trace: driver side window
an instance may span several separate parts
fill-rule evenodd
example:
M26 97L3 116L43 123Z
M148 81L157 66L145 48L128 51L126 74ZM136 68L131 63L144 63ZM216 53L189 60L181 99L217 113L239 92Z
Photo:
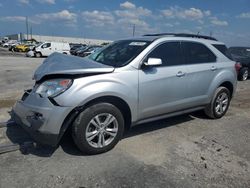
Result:
M150 58L160 58L162 61L162 65L160 66L171 66L184 64L184 63L181 52L180 43L181 42L167 42L162 44L161 44L154 49L153 50L147 57L147 59Z
M51 46L51 43L46 43L42 45L42 48L47 48Z

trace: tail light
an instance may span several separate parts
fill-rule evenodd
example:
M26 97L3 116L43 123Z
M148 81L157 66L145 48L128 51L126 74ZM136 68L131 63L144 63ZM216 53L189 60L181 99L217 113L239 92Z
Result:
M237 62L236 61L235 68L235 69L237 73L237 75L242 67L241 63Z

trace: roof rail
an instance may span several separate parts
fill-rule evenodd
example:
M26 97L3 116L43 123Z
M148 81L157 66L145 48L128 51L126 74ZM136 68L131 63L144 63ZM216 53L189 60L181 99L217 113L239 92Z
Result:
M203 35L195 34L179 33L159 33L157 34L146 34L142 36L160 36L158 37L163 36L169 36L184 37L199 38L210 40L214 40L216 41L218 40L213 37Z

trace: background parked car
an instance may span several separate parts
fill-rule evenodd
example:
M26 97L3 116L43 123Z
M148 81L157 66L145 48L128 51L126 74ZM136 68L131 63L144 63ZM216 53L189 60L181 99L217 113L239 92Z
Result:
M40 45L36 47L35 48L35 56L37 57L48 56L55 52L61 53L64 54L70 54L70 48L69 43L57 42L45 42Z
M10 45L17 43L17 40L10 40L6 42L1 45L5 48L9 48Z
M34 45L20 44L21 45L17 45L14 47L14 51L21 52L28 52L32 47L33 49Z
M238 80L243 80L241 81L247 80L250 74L249 75L250 67L250 47L230 47L229 50L230 54L231 52L232 57L237 63L239 67Z
M36 57L35 54L35 48L41 45L43 43L39 42L41 43L37 43L37 45L31 48L30 49L26 54L27 57Z
M93 46L89 46L83 50L77 52L77 56L84 57L91 54L96 51L96 50L101 48L103 46L94 45Z
M86 48L86 45L84 44L79 44L75 45L71 45L70 54L72 55L76 55L76 53L78 50Z
M3 44L9 41L9 38L8 37L5 37L1 38L0 44L2 45Z
M19 41L10 45L9 46L9 51L13 51L14 52L15 51L15 47L20 44L21 44Z
M88 50L88 46L83 46L81 47L80 47L76 49L73 51L72 50L72 55L78 56L78 54L79 54L86 50L87 48Z
M82 46L86 46L86 44L78 43L69 43L71 49L74 48L81 47Z

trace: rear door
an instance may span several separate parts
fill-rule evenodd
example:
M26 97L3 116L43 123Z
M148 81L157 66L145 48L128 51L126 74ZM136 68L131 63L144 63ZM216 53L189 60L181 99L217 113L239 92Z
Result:
M194 106L198 106L207 102L208 96L208 91L213 79L217 73L219 68L216 62L216 57L213 53L208 47L201 43L195 42L183 41L182 43L181 41L181 46L185 59L186 66L187 70L186 79L188 80L187 85L187 89L185 93L186 95L189 99L190 103Z
M142 66L139 72L139 106L138 110L139 118L143 119L179 110L187 107L188 105L186 98L186 93L188 80L185 77L186 70L186 66L183 65L184 63L183 55L181 53L180 42L166 42L159 45L148 54L144 61L146 62L148 58L160 58L162 61L162 65L158 66Z

